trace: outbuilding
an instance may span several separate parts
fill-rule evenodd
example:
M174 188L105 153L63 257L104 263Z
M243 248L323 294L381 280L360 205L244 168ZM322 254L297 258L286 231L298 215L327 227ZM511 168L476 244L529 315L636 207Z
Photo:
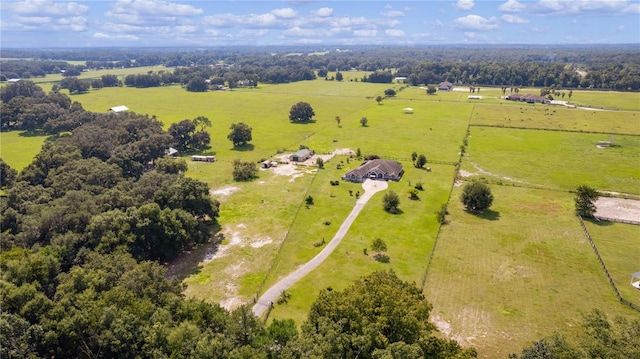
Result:
M290 160L294 162L303 162L312 157L314 153L312 150L304 148L296 152L290 156Z

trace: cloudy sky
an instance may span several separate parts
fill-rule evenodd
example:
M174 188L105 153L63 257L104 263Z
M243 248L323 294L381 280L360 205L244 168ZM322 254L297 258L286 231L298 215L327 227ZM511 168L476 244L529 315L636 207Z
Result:
M260 45L388 45L455 44L569 44L640 43L640 0L550 0L528 1L523 0L379 1L331 1L301 0L266 1L214 1L126 0L108 1L0 0L0 45L4 47L189 46Z

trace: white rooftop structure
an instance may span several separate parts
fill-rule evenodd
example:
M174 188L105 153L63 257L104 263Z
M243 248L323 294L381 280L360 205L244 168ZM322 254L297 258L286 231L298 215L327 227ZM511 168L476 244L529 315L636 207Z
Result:
M127 111L130 109L126 106L122 105L119 106L115 106L108 109L110 110L108 111L116 113Z

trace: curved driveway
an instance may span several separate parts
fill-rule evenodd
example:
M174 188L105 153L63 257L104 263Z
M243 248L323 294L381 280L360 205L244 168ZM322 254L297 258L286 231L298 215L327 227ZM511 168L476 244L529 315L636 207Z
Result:
M289 288L296 282L318 266L329 256L338 245L362 209L371 197L376 193L387 188L388 184L384 181L376 181L368 179L362 185L365 192L360 196L351 212L342 224L338 231L332 239L325 247L325 248L312 259L284 278L268 289L257 301L252 310L256 316L261 317L264 313L277 299L283 291Z

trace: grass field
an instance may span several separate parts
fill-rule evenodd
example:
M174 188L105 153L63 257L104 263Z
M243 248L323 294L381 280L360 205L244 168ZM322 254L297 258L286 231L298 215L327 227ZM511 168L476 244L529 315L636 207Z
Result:
M438 241L436 253L427 278L424 294L433 302L436 321L448 335L477 348L482 358L505 358L510 352L520 352L522 347L555 331L570 334L581 320L581 315L596 307L612 315L638 315L618 302L573 212L573 197L568 193L503 186L491 186L495 198L493 207L482 215L468 214L457 201L461 191L460 186L453 191L448 224L443 227Z
M425 295L434 305L434 317L446 335L478 348L482 357L493 358L520 351L522 346L557 331L571 334L583 313L597 307L612 315L637 316L617 301L573 213L573 195L569 192L582 183L601 190L640 194L636 179L640 179L640 112L638 94L574 91L571 102L622 111L590 111L553 106L514 104L500 99L501 89L481 88L482 100L468 100L468 91L455 91L426 95L425 89L398 84L371 84L358 81L365 73L343 72L345 82L317 80L220 92L192 93L178 86L144 89L106 88L71 97L89 110L103 113L112 106L125 105L137 113L156 115L166 127L183 119L206 115L211 121L211 149L206 152L217 157L216 163L189 162L187 175L209 183L213 196L221 201L220 230L216 235L219 244L207 247L207 260L193 256L179 262L172 272L185 280L187 295L234 307L248 301L323 249L313 243L330 240L356 201L348 192L361 190L360 185L341 181L339 187L328 184L359 163L340 155L325 163L325 169L303 168L284 176L271 170L259 172L259 179L239 184L230 178L234 159L256 161L296 150L303 144L320 153L346 148L402 161L406 172L402 180L389 186L400 195L402 214L390 215L382 210L382 193L376 194L360 214L336 251L321 266L290 288L291 300L275 307L269 318L294 318L300 325L320 289L331 287L338 290L376 269L393 269L402 279L421 284L438 230L436 213L449 197L456 172L455 165L468 128L470 136L461 169L487 179L495 195L494 207L479 217L463 211L459 203L460 187L454 187L449 204L449 224L442 228L425 287ZM638 261L630 248L637 248L638 227L623 225L588 225L603 255L623 288ZM21 137L14 132L1 134L3 158L13 167L22 169L38 150L45 138ZM243 149L234 149L226 137L231 124L243 121L253 128L253 142ZM316 112L315 123L293 125L287 120L290 107L298 101L308 101ZM362 252L378 236L387 242L390 263L378 263ZM428 163L432 172L415 169L409 161L413 151L445 164ZM419 201L409 201L407 192L416 181L424 184ZM393 87L398 95L378 103L373 99ZM596 142L609 139L614 133L614 148L597 149ZM316 203L306 208L304 198L310 194ZM361 117L369 119L367 128L359 124ZM413 114L404 114L405 107L414 108ZM341 116L340 127L334 117Z
M638 248L640 248L640 226L627 224L604 222L597 223L591 222L585 222L585 224L617 287L623 297L628 300L640 306L640 291L630 285L631 274L640 271L640 262L638 256Z
M39 153L41 148L48 136L32 136L20 131L12 131L10 132L0 132L0 157L12 168L19 171L26 167L31 163L37 153Z

